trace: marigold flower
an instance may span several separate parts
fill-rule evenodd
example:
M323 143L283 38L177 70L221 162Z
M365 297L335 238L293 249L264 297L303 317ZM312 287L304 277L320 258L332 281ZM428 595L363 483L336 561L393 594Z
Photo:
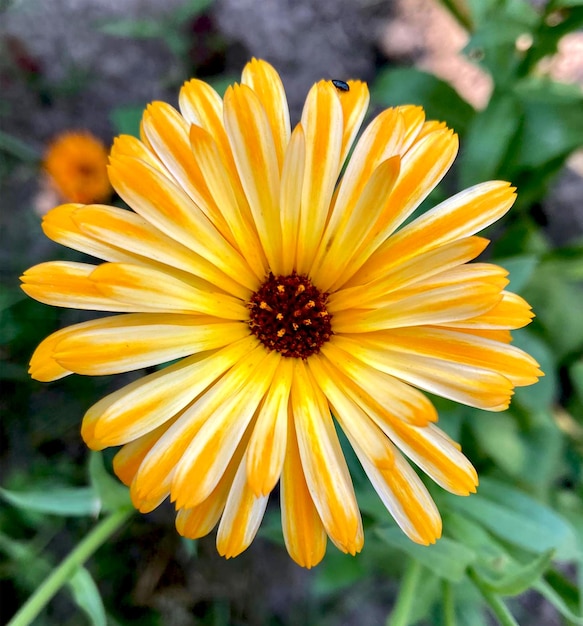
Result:
M100 140L87 131L72 132L68 131L57 136L48 146L43 163L43 167L51 184L62 199L69 202L88 203L108 201L111 196L112 190L107 173L108 153L106 148Z
M280 482L283 533L290 556L302 566L313 567L324 555L327 535L341 551L354 554L363 548L363 527L349 472L335 428L336 419L386 507L404 532L415 542L429 545L441 535L441 520L435 504L406 457L450 493L468 496L478 485L476 472L457 444L435 425L438 414L421 389L480 409L504 411L516 386L533 384L541 374L536 361L510 343L510 330L527 325L533 315L523 298L505 291L507 271L487 262L470 263L489 243L474 234L502 217L514 203L514 190L507 182L487 182L465 190L403 226L451 166L458 148L457 136L443 124L426 120L420 106L402 106L386 110L368 124L343 170L370 100L366 84L354 80L342 91L321 80L309 91L300 122L291 130L284 88L276 71L264 61L252 60L243 70L242 83L231 86L222 100L206 83L192 79L180 90L179 111L158 101L144 111L140 140L124 135L114 142L108 174L115 190L135 212L107 206L66 204L46 214L43 226L48 238L106 261L102 265L55 261L33 267L23 275L23 289L33 298L52 305L124 313L61 329L44 340L31 358L31 375L46 382L74 373L93 375L113 374L173 362L102 399L85 414L81 434L92 449L121 446L113 466L140 511L151 511L169 496L177 508L177 531L191 539L208 534L218 523L217 546L221 555L232 557L247 549L258 529L271 491Z

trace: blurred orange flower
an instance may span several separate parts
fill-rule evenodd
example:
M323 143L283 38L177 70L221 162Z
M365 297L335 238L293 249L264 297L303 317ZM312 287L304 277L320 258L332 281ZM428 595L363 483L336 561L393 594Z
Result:
M108 151L103 142L87 131L67 131L57 136L48 146L43 163L43 167L49 178L51 185L62 199L70 202L87 203L108 201L112 194L112 189L108 179L107 170Z

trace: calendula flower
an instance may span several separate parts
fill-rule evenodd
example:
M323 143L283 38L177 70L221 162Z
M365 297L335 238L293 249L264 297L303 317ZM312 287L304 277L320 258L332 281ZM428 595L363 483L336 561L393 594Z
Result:
M68 131L57 136L48 146L43 163L43 168L47 175L50 184L63 201L83 203L103 202L109 200L112 194L112 190L107 173L108 151L102 142L88 131Z
M507 182L487 182L463 191L403 225L452 165L458 146L456 135L443 124L425 120L422 108L408 105L385 110L366 127L344 169L370 99L365 83L349 80L347 91L323 80L310 89L300 121L292 131L282 82L271 65L254 59L243 69L242 82L229 88L223 99L206 83L193 79L180 90L179 111L158 101L144 111L140 140L125 135L115 140L108 173L113 187L134 211L98 205L69 204L55 208L44 220L44 231L55 241L105 260L102 264L55 262L40 264L23 274L25 292L51 305L122 313L62 329L42 341L31 360L31 376L46 382L74 373L90 375L113 374L173 362L100 400L84 417L81 434L92 449L121 446L113 465L139 510L149 512L169 497L177 508L177 531L190 538L205 536L218 524L217 547L222 556L233 557L249 546L260 524L270 494L279 481L283 532L287 549L297 563L310 568L323 558L328 536L341 551L354 554L364 545L361 516L334 422L342 429L384 504L405 533L415 542L429 545L441 535L441 519L433 501L407 457L447 491L464 496L476 490L477 474L456 443L436 426L437 412L421 389L483 410L505 410L515 386L533 384L541 374L533 358L510 344L510 330L526 325L533 317L525 300L505 290L507 271L490 263L468 263L483 251L488 241L474 234L503 216L514 202L514 190Z

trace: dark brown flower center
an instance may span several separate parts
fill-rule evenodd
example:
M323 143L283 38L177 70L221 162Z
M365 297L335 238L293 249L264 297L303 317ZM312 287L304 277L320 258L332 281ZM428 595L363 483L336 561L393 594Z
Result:
M298 275L295 271L290 275L275 276L270 273L267 279L253 295L248 304L250 311L249 325L252 333L270 350L276 350L286 357L300 358L305 359L319 351L321 346L330 339L333 333L331 325L331 316L326 307L328 294L315 287L306 275Z

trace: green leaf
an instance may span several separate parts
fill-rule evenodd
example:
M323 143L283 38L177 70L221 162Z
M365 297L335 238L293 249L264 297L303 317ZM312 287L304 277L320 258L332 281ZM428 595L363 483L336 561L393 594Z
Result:
M157 20L119 19L102 22L95 27L99 32L113 36L135 38L160 38L164 36L166 31L166 24L165 20Z
M460 184L462 188L468 187L485 179L499 178L499 169L510 148L514 149L516 136L519 129L521 117L521 109L516 99L509 95L500 96L494 95L487 108L476 115L470 123L462 148L460 159L458 164Z
M382 71L378 76L371 90L371 94L374 101L385 106L393 106L407 104L418 104L424 107L428 118L444 121L458 133L463 134L475 113L474 109L447 83L428 73L412 68L398 68Z
M552 347L555 357L558 361L569 354L580 353L583 348L583 325L581 321L581 311L583 311L583 292L577 284L566 279L563 273L552 263L543 262L536 270L536 281L532 281L524 290L522 294L531 305L537 317L535 322L543 326L546 337Z
M559 10L551 8L552 0L545 8L545 16L540 22L537 30L534 35L533 44L527 53L525 61L525 73L531 73L536 70L536 64L545 57L549 57L553 55L557 52L560 40L567 34L575 31L583 25L583 8L574 8L574 3L571 8L564 7Z
M0 291L0 313L7 309L11 307L15 304L25 299L26 299L26 295L19 289L13 289L4 287L2 291Z
M532 254L524 254L502 259L496 259L496 263L505 268L509 273L508 279L511 281L506 289L515 293L520 293L523 288L530 280L535 270L539 263L539 256Z
M212 4L214 0L189 0L175 9L169 17L171 21L175 26L179 26L185 22L194 18L209 8Z
M496 579L482 573L481 577L484 584L493 592L505 596L513 596L522 593L535 585L536 581L540 580L543 574L548 568L552 561L554 554L554 550L548 550L535 558L525 565L514 567L512 571Z
M555 607L560 614L575 624L583 625L583 617L574 613L569 607L565 601L555 589L544 580L539 580L533 587L550 603Z
M475 411L475 418L469 422L469 426L480 446L488 455L502 470L515 477L519 477L525 467L528 456L527 447L515 420L506 413L488 413L484 411Z
M557 550L557 559L573 559L575 539L572 528L560 515L522 492L490 478L482 478L479 488L479 493L468 498L462 498L445 495L445 499L449 507L480 523L495 536L532 553L539 554L551 549Z
M89 459L89 472L90 482L93 489L98 495L103 509L107 511L113 511L125 508L131 508L132 506L128 488L110 475L105 469L103 461L103 455L99 452L91 451Z
M106 615L102 600L98 589L92 577L86 568L80 566L74 574L68 584L71 593L75 602L84 612L93 626L106 626Z
M354 557L335 551L330 551L317 570L315 579L312 583L312 588L318 596L325 595L336 592L343 588L349 587L354 584L363 579L366 573L366 568L363 567L363 561L362 556L358 555Z
M135 137L139 137L140 125L145 106L141 105L132 105L128 106L120 106L113 109L110 113L110 120L117 134L127 134Z
M524 407L534 411L551 407L558 397L559 393L559 383L557 375L557 365L553 351L547 343L528 330L522 329L513 332L514 345L531 355L539 364L545 375L534 385L516 388L514 400Z
M539 168L557 158L565 159L574 150L583 144L583 95L571 87L564 87L545 79L528 78L515 85L514 93L521 103L522 121L520 131L516 138L516 152L512 165L514 170L519 170Z
M534 24L525 19L508 16L497 15L488 19L481 24L472 36L463 51L471 60L478 62L491 76L500 93L508 93L520 67L524 54L517 50L516 42L519 37L526 35L530 35Z
M468 566L476 560L476 553L462 544L452 539L443 537L432 546L422 546L414 543L404 535L399 528L377 528L376 533L385 543L404 552L421 563L425 567L441 578L454 582L459 582L463 577Z
M36 163L40 161L42 157L40 151L14 136L0 130L0 153L9 154L26 163Z
M551 0L549 4L549 10L554 10L562 8L574 7L583 6L583 0Z
M583 402L583 358L580 358L579 360L572 364L569 370L570 377L573 384L574 389L580 401Z
M25 510L61 516L96 516L100 508L100 501L94 489L87 487L74 488L50 486L42 489L18 492L0 488L0 496L13 505Z

